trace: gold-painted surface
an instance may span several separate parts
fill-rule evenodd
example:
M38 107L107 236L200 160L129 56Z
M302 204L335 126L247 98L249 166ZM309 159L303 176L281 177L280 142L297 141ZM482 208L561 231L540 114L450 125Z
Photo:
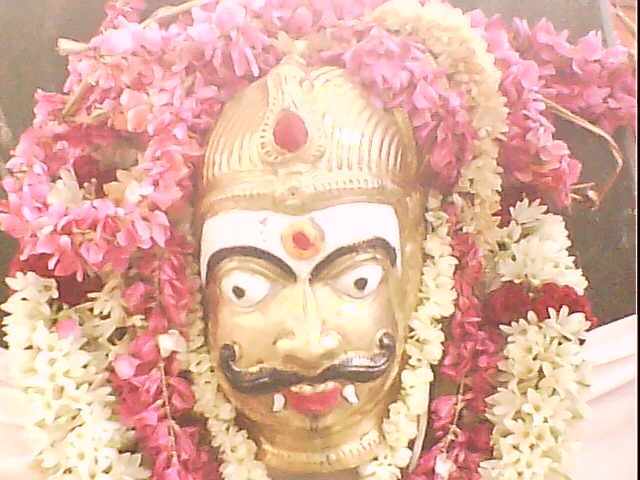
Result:
M210 273L207 294L210 315L209 342L213 359L217 363L216 353L223 343L232 343L238 347L238 366L244 369L260 365L297 371L309 375L314 375L346 354L360 352L370 355L377 352L376 340L381 331L391 331L396 338L396 350L402 353L407 333L407 321L416 304L422 262L420 248L424 232L417 195L408 198L403 207L397 206L402 233L402 262L400 274L379 251L362 252L339 259L312 283L306 279L292 280L268 262L251 258L229 258L222 262ZM398 375L404 359L399 353L387 375L370 383L355 385L359 401L355 406L341 399L333 410L319 417L311 417L286 407L282 412L272 412L273 395L245 395L234 390L222 374L218 375L223 392L246 419L251 436L259 444L259 454L270 467L299 472L327 472L355 467L375 456L375 442L359 442L370 431L380 432L381 423L397 394ZM272 285L270 293L253 308L239 308L221 293L219 286L225 275L235 270L249 272L267 279ZM332 282L346 271L372 262L384 267L385 275L374 293L363 299L354 299L340 293L332 286ZM323 342L327 335L338 342Z
M226 209L254 209L302 215L333 205L358 201L392 204L397 214L401 235L401 266L395 268L380 251L361 251L339 259L316 278L291 278L266 260L242 257L227 258L209 272L206 292L210 346L214 365L221 345L231 343L236 347L238 368L275 367L312 375L352 352L372 355L378 352L377 339L383 330L394 333L397 355L388 373L372 382L356 384L357 405L341 399L333 409L320 416L309 416L288 408L273 412L274 395L246 395L234 390L216 368L222 390L240 413L240 420L259 446L258 454L269 467L294 472L331 472L355 467L374 457L382 422L397 394L409 316L416 306L422 262L421 246L424 238L423 205L414 144L406 118L374 107L361 87L348 80L344 71L332 67L312 69L296 65L287 65L254 84L225 107L213 131L206 156L200 210L204 220ZM295 153L281 152L266 133L282 107L294 109L304 120L311 136L307 146ZM272 284L268 294L250 309L241 307L221 291L220 282L232 271L242 271L264 278ZM347 271L368 264L379 264L385 273L378 287L366 298L352 298L337 290L333 282Z
M417 187L419 183L415 144L407 114L400 110L389 112L373 107L364 88L349 79L344 70L334 67L310 68L292 61L285 61L231 100L222 110L210 136L204 163L200 207L205 218L228 208L254 208L255 203L267 203L280 210L315 197L316 202L327 196L334 197L336 193L362 197L382 196ZM306 146L293 154L282 149L273 140L273 129L280 113L287 110L295 111L304 121L310 136Z

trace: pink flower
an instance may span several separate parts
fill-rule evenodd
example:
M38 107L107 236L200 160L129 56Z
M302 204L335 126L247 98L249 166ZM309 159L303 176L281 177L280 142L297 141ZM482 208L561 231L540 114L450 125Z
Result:
M141 361L134 357L130 355L119 355L113 362L114 371L118 377L124 380L127 380L133 377L135 374L137 366L140 365Z
M226 33L233 29L236 29L244 25L247 13L246 9L242 6L230 1L220 1L215 9L214 21L218 27L222 32Z
M56 332L60 338L68 338L77 339L81 337L81 330L78 324L77 320L71 319L59 321L55 324L55 328Z
M179 377L172 377L167 380L170 387L171 403L177 413L186 411L193 407L195 401L195 397L191 389L189 382Z
M450 425L454 418L455 410L455 405L456 395L444 395L439 397L438 397L432 401L430 406L432 423L432 427L436 430L442 430L449 425Z
M133 33L127 28L123 27L105 32L103 35L102 41L98 43L102 55L130 55L135 47Z
M123 296L123 302L132 313L139 314L144 311L145 303L145 297L149 291L149 287L142 282L136 282L126 290Z

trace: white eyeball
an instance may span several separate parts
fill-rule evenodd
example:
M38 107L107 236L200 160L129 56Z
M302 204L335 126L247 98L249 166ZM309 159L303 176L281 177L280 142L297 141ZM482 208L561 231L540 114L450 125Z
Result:
M384 271L382 266L375 264L367 264L355 268L340 276L333 281L333 286L337 291L353 298L360 299L368 296L375 291L382 279Z
M221 291L234 305L245 308L254 306L264 299L271 290L272 284L261 275L236 270L230 272L223 277L220 284Z

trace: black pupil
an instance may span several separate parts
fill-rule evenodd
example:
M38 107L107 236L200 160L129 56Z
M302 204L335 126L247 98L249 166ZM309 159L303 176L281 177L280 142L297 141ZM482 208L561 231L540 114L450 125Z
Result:
M233 286L232 291L233 295L239 300L243 298L244 298L246 293L244 289L238 286Z
M362 277L355 280L354 283L355 288L360 291L364 291L368 283L368 279Z

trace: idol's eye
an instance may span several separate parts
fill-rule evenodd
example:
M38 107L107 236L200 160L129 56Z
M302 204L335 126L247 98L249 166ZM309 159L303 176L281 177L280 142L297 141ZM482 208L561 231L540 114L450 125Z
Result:
M337 291L350 297L359 299L364 298L373 293L380 283L384 273L382 266L375 264L367 264L355 268L337 278L332 282L334 287Z
M220 284L221 291L234 305L245 308L254 306L264 299L271 290L272 284L265 278L259 274L240 271L235 270L230 272L223 277Z

